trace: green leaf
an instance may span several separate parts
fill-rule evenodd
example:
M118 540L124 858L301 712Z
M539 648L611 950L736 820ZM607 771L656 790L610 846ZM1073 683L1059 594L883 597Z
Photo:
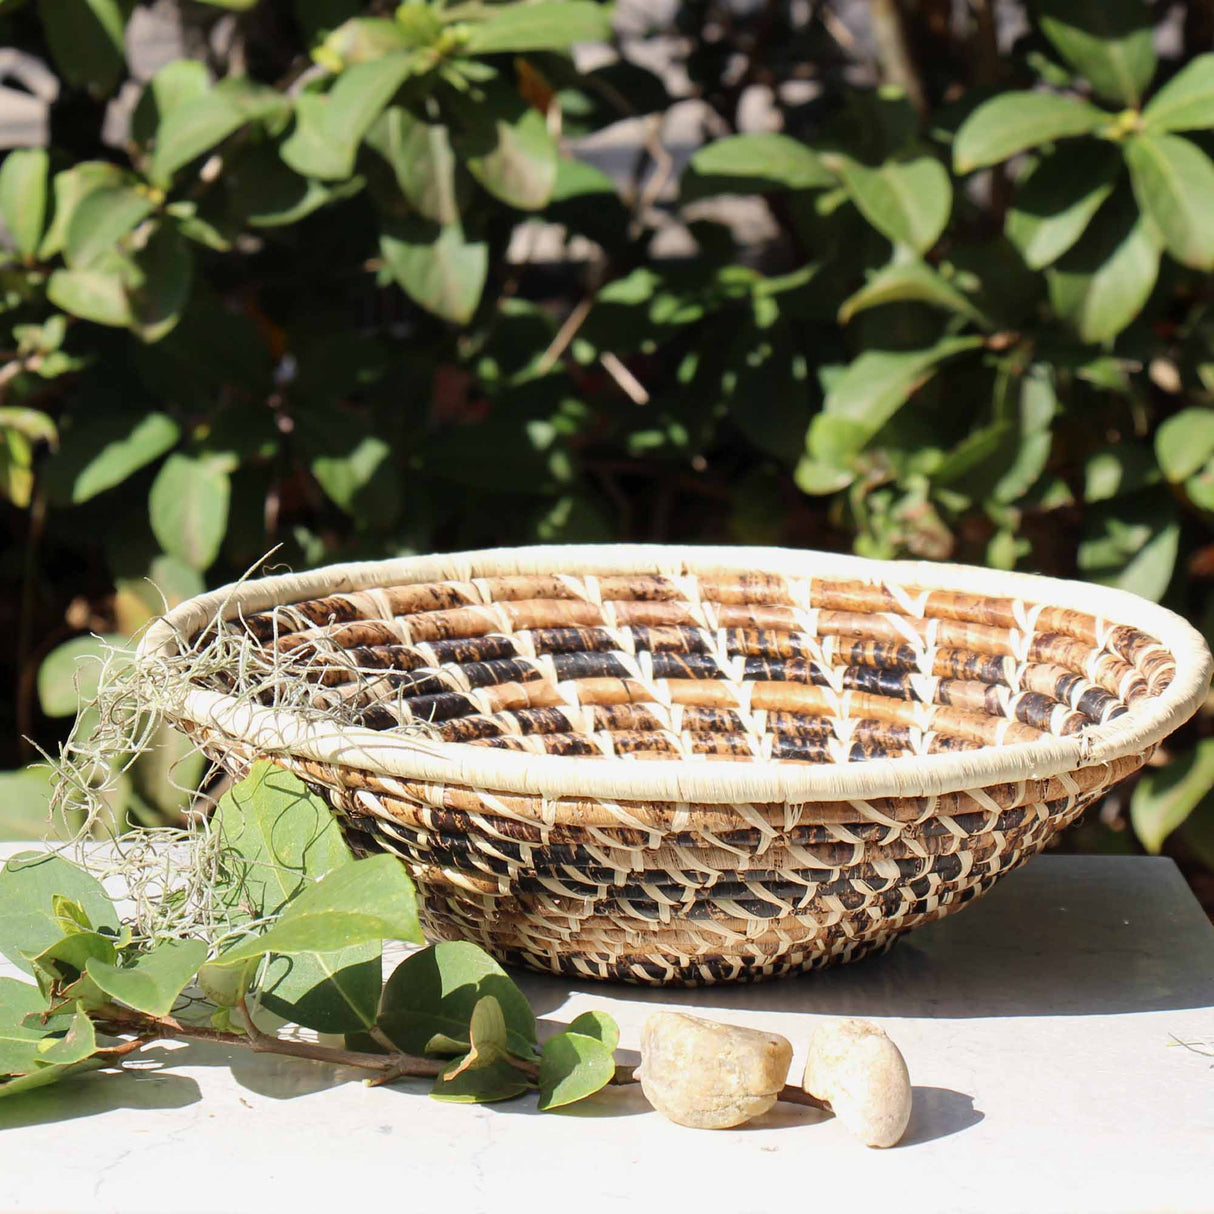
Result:
M335 153L334 168L340 163L341 171L337 176L346 177L352 173L358 145L394 95L415 68L416 60L412 54L395 53L354 65L344 70L328 94L321 118L328 143L341 153Z
M1195 57L1155 95L1142 113L1141 122L1143 128L1151 132L1192 130L1214 128L1214 54L1207 53Z
M21 1074L35 1069L38 1053L38 1044L47 1034L45 1028L41 1030L25 1025L25 1018L46 1009L46 1002L37 986L7 977L0 977L0 1076Z
M64 252L66 262L75 269L89 269L154 210L154 202L146 194L128 186L119 185L96 188L81 199L75 209L69 225Z
M119 274L90 270L61 270L53 271L47 286L47 298L57 307L83 319L110 326L125 327L132 319L123 278Z
M983 104L969 116L958 131L953 147L955 171L964 173L1005 160L1019 152L1059 139L1092 133L1111 122L1111 115L1083 101L1046 93L1010 91L998 95Z
M452 1062L436 1078L430 1097L441 1101L456 1103L488 1103L514 1098L526 1092L531 1086L520 1070L503 1057L498 1057L483 1066L464 1067L462 1059Z
M294 124L291 133L281 144L280 153L285 164L301 176L328 180L346 178L352 172L357 146L348 144L346 140L331 135L328 122L329 98L325 95L302 93L294 99Z
M479 302L488 271L488 245L483 241L467 239L460 225L439 226L417 218L387 223L381 231L380 248L389 272L406 293L422 307L453 323L464 324L470 320Z
M1082 141L1044 158L1023 183L1018 183L1014 203L1007 216L1006 233L1031 268L1040 269L1052 263L1076 243L1101 205L1112 191L1122 170L1123 162L1118 149L1112 145L1096 141Z
M165 551L199 570L206 570L217 557L227 526L230 489L229 475L213 461L176 452L168 458L158 473L149 493L149 520L157 540Z
M438 223L456 223L459 217L456 183L456 161L445 124L422 122L401 106L392 106L387 109L368 134L367 141L391 164L402 191L413 207L426 218Z
M46 215L48 160L47 152L40 148L10 150L0 166L0 215L20 255L26 259L33 259L39 249Z
M969 434L949 452L931 474L932 485L955 485L986 465L1015 439L1015 429L1010 421L998 421L988 426L980 427Z
M894 242L924 253L936 243L947 224L952 204L952 189L947 170L933 156L925 155L888 161L874 169L846 156L833 155L826 161L838 173L850 197L867 221Z
M1169 834L1184 822L1214 786L1214 739L1208 738L1198 742L1194 748L1165 766L1148 770L1135 787L1130 804L1130 817L1135 833L1147 851L1157 855Z
M67 934L62 935L39 953L29 957L34 975L44 996L49 1000L57 990L70 999L90 994L96 1003L104 1000L85 974L86 966L92 958L111 964L116 962L118 955L117 946L124 940L89 930L81 930L77 924L60 914L55 919ZM124 938L129 941L129 931Z
M605 1045L608 1050L614 1052L619 1043L619 1029L615 1020L607 1013L596 1011L589 1011L579 1015L568 1026L568 1032L595 1039Z
M97 959L90 959L86 965L86 973L102 991L133 1009L157 1017L167 1016L181 993L190 982L207 956L207 944L198 940L170 940L139 956L133 964L122 968Z
M907 351L867 350L856 358L833 384L827 395L823 413L814 418L809 431L808 445L811 455L818 461L837 466L860 450L915 392L934 375L940 363L963 352L980 347L984 339L975 337L946 337L927 349Z
M788 136L776 133L757 133L731 136L710 141L691 156L680 183L680 196L684 203L723 193L746 194L835 187L835 176L811 149Z
M233 910L244 905L258 918L274 916L311 883L354 861L327 804L292 774L268 762L260 762L219 801L215 824L223 839L232 875L219 897ZM351 946L331 953L299 954L272 960L261 986L261 1002L269 1011L323 1032L346 1032L373 1024L381 987L380 950L377 942ZM232 990L231 1003L240 991Z
M84 1061L96 1053L98 1049L94 1025L82 1006L78 1006L71 1020L65 1035L57 1038L45 1037L37 1046L41 1063L57 1066L70 1066Z
M1084 466L1084 501L1091 504L1130 494L1159 483L1159 470L1149 450L1144 445L1128 442L1120 442L1098 449L1088 456Z
M538 3L504 5L484 10L490 14L484 21L472 26L463 49L466 54L475 55L542 50L560 50L579 42L608 41L611 35L611 8L589 0L542 0Z
M1184 409L1165 420L1156 432L1155 449L1159 465L1168 479L1173 482L1180 482L1197 472L1214 453L1214 408L1191 407Z
M1214 459L1210 459L1201 469L1184 480L1184 491L1190 502L1199 509L1208 512L1214 513Z
M56 174L54 178L54 214L37 253L42 260L48 260L63 249L75 210L86 196L96 189L120 186L126 179L126 175L117 165L102 161L84 161Z
M546 206L552 195L557 175L558 149L547 129L545 116L529 105L515 92L506 99L498 98L494 110L494 142L483 150L475 141L461 140L459 146L469 170L485 190L506 204L524 210L537 210Z
M209 76L205 63L194 59L174 59L160 67L145 86L132 116L131 125L132 137L140 144L147 143L154 137L157 127L166 115L180 106L192 104L204 97L209 88Z
M478 1000L474 1008L469 1024L469 1038L473 1051L499 1050L505 1052L508 1048L507 1031L504 1015L500 1004L494 996L488 995Z
M999 476L990 492L990 500L1006 506L1017 501L1030 491L1045 470L1053 448L1052 422L1059 409L1051 370L1046 364L1035 364L1021 378L1014 414L1019 424L1019 434L1014 453Z
M247 963L270 953L289 955L334 952L351 945L393 940L421 942L413 886L398 857L381 855L344 865L302 891L264 935L247 938L209 964L221 968Z
M1214 162L1190 140L1170 134L1148 134L1133 138L1125 146L1125 153L1136 198L1141 208L1157 224L1169 253L1185 265L1204 271L1214 270Z
M49 770L41 767L29 767L10 771L0 771L0 840L38 840L47 835L51 828L49 813L49 799L51 787Z
M1159 270L1160 246L1158 232L1152 221L1138 214L1132 200L1119 190L1100 211L1099 222L1093 223L1083 238L1046 272L1051 304L1058 315L1070 323L1083 341L1097 343L1111 340L1139 315L1155 285Z
M368 434L358 441L351 451L345 453L337 451L314 457L310 465L313 473L328 497L349 514L356 515L359 492L370 483L391 453L391 448L380 438Z
M929 265L916 259L896 261L874 273L864 285L840 305L838 320L845 325L858 312L887 303L911 301L920 302L958 314L985 328L991 328L990 322L961 291Z
M236 214L243 216L245 222L254 227L276 227L293 225L325 205L351 196L363 187L363 179L357 176L345 182L332 186L301 176L286 165L269 145L259 145L249 149L235 161L225 176L224 182Z
M47 1086L76 1075L85 1073L109 1065L108 1061L105 1057L93 1056L80 1063L68 1065L46 1064L29 1073L12 1078L0 1084L0 1098L14 1096L41 1087Z
M431 1094L435 1099L467 1103L506 1099L522 1093L531 1085L519 1069L511 1065L508 1055L508 1040L505 1019L501 1006L493 996L484 996L477 1001L470 1018L467 1051L462 1058L446 1067L436 1079ZM438 1034L432 1042L443 1040Z
M793 474L796 485L803 492L812 496L824 496L833 494L849 486L856 476L852 471L806 454L800 457ZM841 462L849 461L854 451L848 436L840 443L826 437L819 425L817 444L828 448L832 456ZM827 419L823 414L823 421L828 423L836 419ZM847 436L852 432L848 426Z
M591 1096L609 1083L615 1074L615 1062L612 1048L601 1040L575 1032L571 1030L552 1037L543 1045L539 1074L539 1109L546 1111L567 1105Z
M1179 528L1174 503L1168 493L1157 490L1149 490L1131 497L1119 497L1085 512L1083 535L1077 553L1078 567L1092 580L1136 593L1155 602L1162 598L1171 580L1178 552Z
M402 23L388 17L355 17L340 23L327 34L320 49L312 53L318 62L339 64L343 67L380 57L390 52L410 49L412 43ZM436 28L442 29L435 17Z
M374 1023L382 985L381 947L378 940L329 951L301 951L288 956L272 956L259 985L259 1001L267 1010L295 1023L326 1033L344 1033L370 1028Z
M275 917L310 884L353 861L336 822L324 799L312 793L298 777L269 761L256 761L245 778L233 785L218 802L214 822L228 852L226 860L234 869L232 887L221 895L230 906L245 904L254 918Z
M124 68L124 35L126 21L133 4L122 0L38 0L39 16L58 71L73 87L85 87L102 96L112 93L122 76Z
M138 284L128 290L132 319L132 329L143 341L151 343L160 340L175 327L188 301L193 276L193 255L188 243L170 222L160 222L152 231L143 246L135 251L134 258L140 276Z
M1142 0L1037 0L1038 21L1042 31L1065 61L1089 81L1095 94L1106 101L1137 107L1154 74L1156 65L1151 13Z
M102 664L109 652L124 643L124 638L112 634L101 637L88 635L76 637L59 645L44 658L38 670L37 687L40 706L46 715L54 717L75 716L82 702L88 702L96 697Z
M209 92L171 110L163 116L157 130L155 144L149 168L149 176L154 184L167 189L177 171L214 147L248 122L251 117L233 96L212 88Z
M175 445L180 433L177 423L165 414L156 412L138 414L110 411L83 418L64 434L60 449L47 464L47 486L52 502L80 504L123 482L139 469L154 461Z
M472 1014L479 1000L491 994L497 1001L505 1019L509 1051L525 1059L534 1056L536 1037L535 1019L529 1003L498 963L476 945L463 941L440 943L407 957L397 967L385 985L379 1008L379 1026L396 1047L406 1053L422 1054L436 1033L459 1041L468 1039Z

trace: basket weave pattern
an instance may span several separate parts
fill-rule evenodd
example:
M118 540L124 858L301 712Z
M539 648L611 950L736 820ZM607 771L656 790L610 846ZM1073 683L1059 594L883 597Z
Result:
M746 570L662 572L636 565L605 574L517 573L371 586L250 612L231 622L264 648L307 660L316 706L388 736L425 733L440 752L509 751L545 763L626 760L642 770L708 769L726 776L743 765L885 769L948 754L966 761L995 749L1073 738L1117 721L1167 692L1176 673L1176 653L1140 628L1049 603L881 580ZM566 974L660 984L750 980L852 959L886 947L901 933L959 909L1028 857L1149 757L1153 743L1103 761L923 794L728 801L517 792L453 776L439 780L281 750L271 756L325 793L356 845L400 854L417 882L429 938L471 938L506 961ZM267 750L195 719L182 723L237 772Z

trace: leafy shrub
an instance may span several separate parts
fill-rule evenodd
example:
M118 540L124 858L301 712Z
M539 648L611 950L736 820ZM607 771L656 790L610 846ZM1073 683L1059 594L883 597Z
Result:
M591 68L571 44L611 39L608 8L589 0L473 4L218 0L181 5L182 38L198 52L133 80L126 56L140 7L126 0L11 2L0 5L5 41L53 64L60 80L50 147L12 150L0 166L0 210L12 247L0 271L9 342L0 419L0 480L7 530L27 551L4 564L19 731L51 741L72 704L72 632L131 632L168 602L243 572L273 546L287 564L538 540L668 539L772 542L1023 567L1119 585L1208 620L1214 483L1214 67L1207 10L1193 5L1167 59L1156 57L1156 12L1139 0L1039 0L1010 50L987 4L958 19L941 0L872 3L864 28L844 25L845 6L768 4L741 12L715 0L683 0L668 26L613 40L619 57ZM1134 826L1153 849L1190 813L1187 847L1214 861L1208 761L1194 750L1177 766L1147 777L1135 799ZM173 810L162 777L138 766L116 811L158 820ZM588 160L581 137L611 138L635 131L631 178L617 181ZM706 139L678 172L662 139L691 97ZM758 198L768 239L743 243L736 195ZM746 129L744 115L766 96L778 131ZM673 48L676 65L662 77L639 65ZM36 777L21 775L11 787L37 802ZM533 253L555 229L559 255Z

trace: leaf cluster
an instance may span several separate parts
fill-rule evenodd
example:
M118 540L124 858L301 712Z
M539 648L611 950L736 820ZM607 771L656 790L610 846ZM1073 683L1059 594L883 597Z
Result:
M303 1055L375 1068L366 1051L385 1055L378 1081L432 1073L435 1099L465 1102L497 1101L538 1089L541 1109L556 1108L590 1096L614 1079L618 1030L607 1015L587 1012L539 1048L535 1017L524 995L496 962L471 942L440 943L409 954L382 983L382 942L422 943L413 887L400 860L387 854L356 861L324 802L288 771L262 761L221 800L212 828L223 844L211 930L186 937L137 938L95 875L55 853L22 853L0 869L0 953L35 981L0 978L0 1098L91 1070L114 1066L142 1042L172 1036L232 1040L242 1033L254 1049L300 1053L297 1043L281 1043L256 1022L267 1013L325 1034L345 1034L349 1050L302 1046Z

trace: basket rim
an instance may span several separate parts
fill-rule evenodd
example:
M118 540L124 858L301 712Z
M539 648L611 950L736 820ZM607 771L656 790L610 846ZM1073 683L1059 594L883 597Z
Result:
M269 754L283 753L391 778L409 778L547 798L580 797L684 803L806 802L931 795L1054 776L1144 751L1187 721L1205 699L1214 663L1203 636L1178 614L1129 592L1094 584L1029 574L921 561L882 561L848 555L769 547L635 544L591 544L501 548L329 565L316 570L240 581L187 600L150 624L138 644L138 657L178 654L180 638L193 636L220 613L224 619L306 599L388 585L524 574L605 575L642 572L679 576L757 570L797 577L835 577L1017 598L1082 611L1103 621L1130 625L1157 638L1172 653L1178 670L1169 688L1114 720L1073 736L931 755L877 759L855 764L788 764L777 761L727 762L691 758L638 760L610 757L543 755L429 740L362 727L311 721L291 710L243 704L232 695L191 687L173 719L213 730Z

